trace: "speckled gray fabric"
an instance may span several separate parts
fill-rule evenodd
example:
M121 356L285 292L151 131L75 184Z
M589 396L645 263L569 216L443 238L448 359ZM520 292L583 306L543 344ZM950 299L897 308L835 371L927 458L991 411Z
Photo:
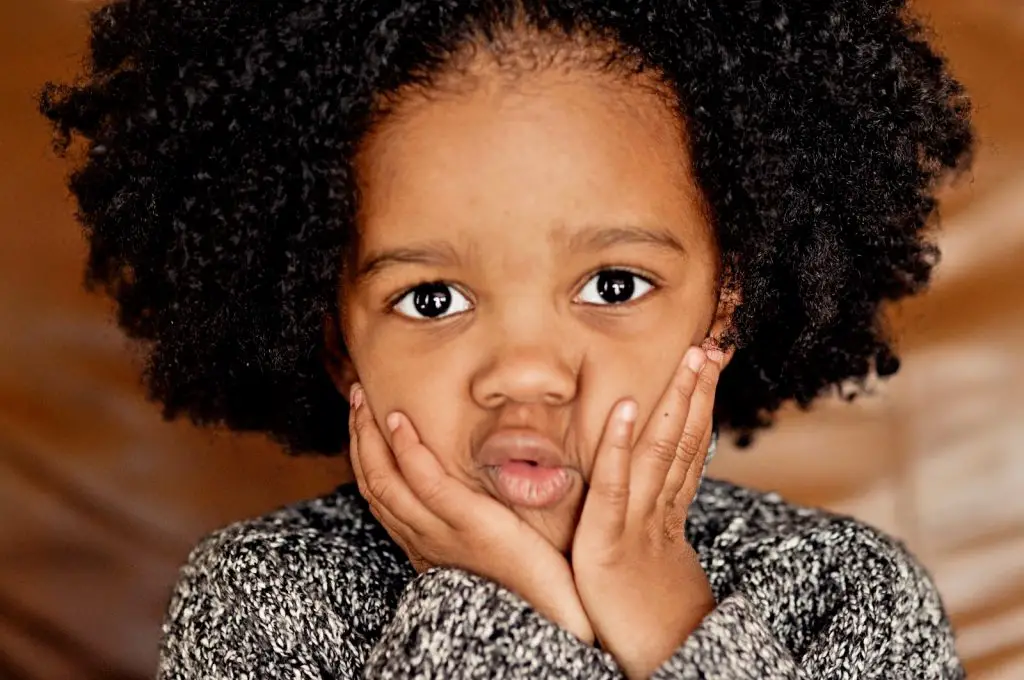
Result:
M609 654L584 644L540 615L507 588L455 568L438 568L418 576L370 514L354 485L345 485L332 494L217 531L196 546L174 592L165 624L158 673L159 680L211 679L474 678L497 680L516 678L623 678ZM656 680L799 678L956 679L964 677L941 602L928 576L899 543L853 520L787 504L779 498L707 478L693 506L686 533L702 559L719 606L655 674Z

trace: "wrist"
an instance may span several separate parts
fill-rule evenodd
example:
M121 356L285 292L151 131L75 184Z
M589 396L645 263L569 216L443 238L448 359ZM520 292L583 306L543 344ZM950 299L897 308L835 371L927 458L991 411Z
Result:
M705 617L714 610L716 603L713 593L705 580L702 584L696 584L685 596L685 603L669 621L663 620L652 622L650 640L641 654L639 649L632 650L631 658L617 659L624 674L629 680L647 680L683 646L692 633L698 629Z

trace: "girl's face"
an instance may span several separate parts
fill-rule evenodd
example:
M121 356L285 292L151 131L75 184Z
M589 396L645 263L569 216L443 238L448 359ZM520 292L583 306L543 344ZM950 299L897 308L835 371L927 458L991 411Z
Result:
M365 145L358 162L362 195L358 259L341 290L342 327L351 369L365 388L366 400L386 437L385 416L396 409L406 414L450 475L501 501L563 551L569 549L599 440L613 404L627 396L637 400L642 427L688 347L698 344L727 321L717 313L718 254L691 175L682 134L667 105L646 89L607 75L532 73L509 88L500 77L482 78L472 91L410 98Z

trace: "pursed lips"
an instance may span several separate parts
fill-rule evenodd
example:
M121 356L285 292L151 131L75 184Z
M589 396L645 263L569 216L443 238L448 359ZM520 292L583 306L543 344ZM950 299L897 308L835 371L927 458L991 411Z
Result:
M575 474L567 465L563 451L551 439L536 431L523 428L506 428L494 432L488 436L476 454L476 462L484 467L494 484L499 495L509 504L533 508L543 508L556 504L568 495L574 483Z

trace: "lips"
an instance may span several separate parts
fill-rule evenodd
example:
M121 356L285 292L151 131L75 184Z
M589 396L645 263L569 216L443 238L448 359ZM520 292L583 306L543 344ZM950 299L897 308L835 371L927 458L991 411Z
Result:
M499 496L509 504L538 509L555 505L567 496L573 485L573 476L570 469L564 465L562 451L554 442L535 431L520 429L505 429L492 434L483 444L478 453L478 460L485 468L492 480Z

